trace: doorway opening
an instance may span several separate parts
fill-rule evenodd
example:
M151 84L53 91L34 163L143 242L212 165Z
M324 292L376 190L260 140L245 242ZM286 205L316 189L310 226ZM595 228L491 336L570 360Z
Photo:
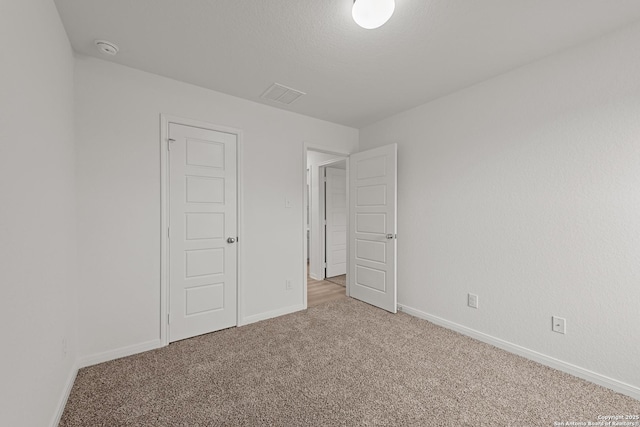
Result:
M331 152L320 149L308 148L305 153L305 206L305 274L304 299L307 307L348 296L348 282L347 278L348 264L347 228L348 220L348 192L347 187L348 165L348 154Z
M303 274L303 307L308 308L308 281L320 280L334 286L340 286L327 281L327 253L333 251L339 253L344 247L346 251L346 288L337 295L355 298L393 313L397 311L397 144L389 144L375 148L350 154L332 152L305 146L303 164L303 175L308 177L303 182L303 194L307 208L304 212L304 235L310 237L303 239L303 262L308 265L308 274ZM341 161L346 161L345 175L348 183L346 187L346 207L344 211L346 219L346 244L342 247L335 241L329 244L318 237L325 224L320 222L321 205L320 188L325 184L320 171L322 167L326 172ZM342 213L330 209L328 213ZM338 230L334 227L330 232Z

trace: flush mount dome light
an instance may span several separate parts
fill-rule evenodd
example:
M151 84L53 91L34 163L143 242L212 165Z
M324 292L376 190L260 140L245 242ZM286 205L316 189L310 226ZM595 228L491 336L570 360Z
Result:
M395 6L395 0L354 0L352 11L353 18L356 23L363 28L368 29L374 29L380 27L388 21L394 12Z

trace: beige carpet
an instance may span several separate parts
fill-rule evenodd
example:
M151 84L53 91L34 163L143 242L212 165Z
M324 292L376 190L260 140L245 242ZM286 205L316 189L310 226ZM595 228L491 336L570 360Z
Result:
M640 414L640 402L402 313L392 315L350 298L313 307L307 311L182 341L161 349L83 369L79 372L61 422L61 426L357 426L370 425L409 426L553 426L554 422L597 421L597 415Z

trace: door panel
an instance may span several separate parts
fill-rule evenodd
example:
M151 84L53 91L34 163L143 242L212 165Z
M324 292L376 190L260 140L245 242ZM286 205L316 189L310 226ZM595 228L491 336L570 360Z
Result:
M328 167L326 169L325 206L325 216L327 221L326 228L326 277L334 277L340 275L346 274L347 262L346 244L347 226L346 183L346 170Z
M350 156L350 250L349 258L351 283L350 296L394 313L397 311L396 269L397 165L397 145L393 144L354 154Z
M175 341L222 329L236 325L237 251L236 243L227 243L227 237L237 237L237 187L236 155L237 135L171 123L169 127L170 148L169 155L169 260L169 286L170 310L169 341Z

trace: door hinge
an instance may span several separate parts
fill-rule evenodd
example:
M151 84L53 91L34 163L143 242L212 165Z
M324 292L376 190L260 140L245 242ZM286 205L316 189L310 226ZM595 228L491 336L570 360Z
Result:
M323 264L323 268L327 269L325 268L327 268L327 264L325 261Z
M167 238L170 238L170 227L167 227Z
M323 221L323 225L327 225L327 221L325 218Z
M169 138L168 139L168 145L167 143L168 151L172 150L171 149L171 145L175 142L175 139Z
M323 177L323 182L327 183L325 182L327 182L327 177Z
M172 323L170 322L171 316L170 318L170 313L168 313L167 316L167 324L168 324Z

